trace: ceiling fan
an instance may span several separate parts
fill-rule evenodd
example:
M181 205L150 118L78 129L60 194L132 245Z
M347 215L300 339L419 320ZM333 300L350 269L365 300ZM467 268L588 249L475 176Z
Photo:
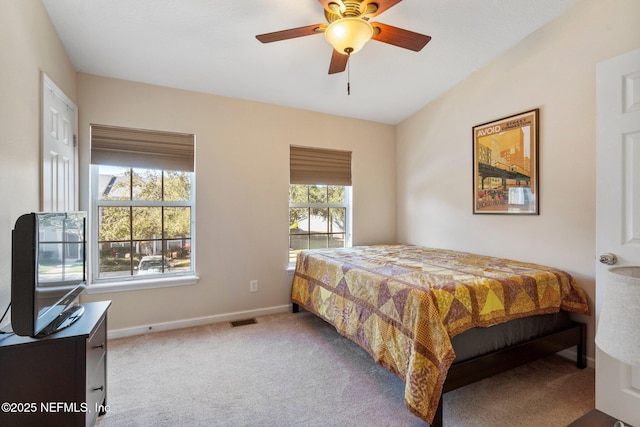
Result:
M329 67L329 74L339 73L345 71L350 55L361 49L364 45L370 39L415 51L419 51L431 40L429 36L377 22L369 22L369 19L377 16L403 0L317 0L324 7L324 14L328 24L321 23L258 35L256 37L261 43L268 43L317 34L324 33L327 40L334 48Z

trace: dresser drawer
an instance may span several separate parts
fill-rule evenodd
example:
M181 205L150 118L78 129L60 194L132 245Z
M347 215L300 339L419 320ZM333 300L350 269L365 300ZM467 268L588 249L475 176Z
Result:
M106 326L104 318L103 318L92 336L87 341L86 358L87 379L91 378L91 376L97 365L104 356L106 352Z
M102 406L105 400L106 394L106 381L105 358L102 358L98 363L93 372L87 374L87 380L86 401L88 410L86 414L86 425L92 426L100 412L106 410Z
M106 323L104 317L86 343L86 399L87 407L86 420L86 425L93 426L105 400L106 392L106 350L107 346L106 337Z

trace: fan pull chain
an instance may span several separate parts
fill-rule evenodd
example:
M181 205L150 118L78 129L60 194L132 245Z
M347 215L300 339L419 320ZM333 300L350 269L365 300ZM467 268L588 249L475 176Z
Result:
M350 95L350 62L348 59L347 66L347 72L348 76L347 87L347 94Z
M347 73L348 77L347 86L347 94L350 95L350 54L354 51L352 50L354 49L350 48L345 49L345 50L347 54Z

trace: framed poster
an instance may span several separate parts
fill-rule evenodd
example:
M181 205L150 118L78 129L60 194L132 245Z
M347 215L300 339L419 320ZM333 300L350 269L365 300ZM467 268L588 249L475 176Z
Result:
M479 125L473 127L473 214L524 214L535 215L539 214L538 169L538 131L539 109L532 110Z

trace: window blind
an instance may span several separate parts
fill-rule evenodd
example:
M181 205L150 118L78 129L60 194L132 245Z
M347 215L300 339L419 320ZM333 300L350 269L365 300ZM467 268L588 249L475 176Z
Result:
M195 136L191 134L176 133L152 130L146 130L91 124L91 164L159 169L177 171L194 171Z
M351 165L352 152L347 151L307 147L290 145L290 184L323 185L337 185L352 186Z

